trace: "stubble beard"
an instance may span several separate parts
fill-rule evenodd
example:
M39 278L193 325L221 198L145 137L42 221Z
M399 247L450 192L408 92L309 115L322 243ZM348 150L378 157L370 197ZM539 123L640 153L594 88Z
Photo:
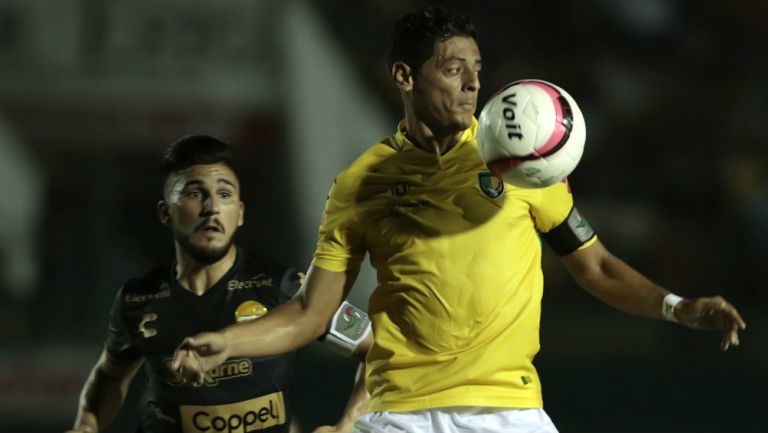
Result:
M200 263L207 265L213 264L224 258L230 249L234 241L234 236L231 236L226 243L226 244L220 247L202 247L194 244L190 241L190 237L185 235L179 234L174 231L173 235L181 249L194 260Z

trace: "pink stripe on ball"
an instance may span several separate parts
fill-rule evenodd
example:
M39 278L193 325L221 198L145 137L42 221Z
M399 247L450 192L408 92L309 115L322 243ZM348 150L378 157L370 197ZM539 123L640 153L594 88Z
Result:
M532 154L538 157L542 157L555 148L561 141L566 134L566 129L563 123L563 108L560 99L560 93L554 88L542 82L534 80L526 80L521 82L523 83L535 86L544 90L552 99L553 104L555 108L555 125L552 133L546 142L539 148L532 152Z

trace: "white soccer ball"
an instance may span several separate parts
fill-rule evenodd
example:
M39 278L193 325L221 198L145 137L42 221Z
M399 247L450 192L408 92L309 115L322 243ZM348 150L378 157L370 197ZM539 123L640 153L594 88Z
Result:
M492 96L481 111L477 135L478 147L481 158L496 176L513 185L524 188L541 188L557 183L570 174L576 167L582 155L586 137L586 128L582 113L575 101L566 91L551 83L540 80L527 79L511 83Z

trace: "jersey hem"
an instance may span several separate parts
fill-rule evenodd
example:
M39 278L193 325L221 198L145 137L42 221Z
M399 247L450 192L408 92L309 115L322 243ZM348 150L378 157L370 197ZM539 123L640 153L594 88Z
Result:
M424 399L405 402L391 402L371 401L367 408L367 412L406 412L424 410L445 407L488 407L514 409L519 408L524 409L539 408L543 408L543 399L525 399L504 397L496 398L469 398L463 396L461 397L434 399Z

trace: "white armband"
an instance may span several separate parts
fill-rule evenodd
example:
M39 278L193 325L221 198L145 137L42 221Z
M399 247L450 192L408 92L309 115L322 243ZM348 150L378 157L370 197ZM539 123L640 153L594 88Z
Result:
M334 315L330 323L328 331L323 341L333 350L345 356L350 356L371 331L371 322L368 316L365 312L346 301L344 301Z
M684 299L681 297L672 293L668 293L663 300L662 305L662 315L665 319L673 322L677 322L677 320L674 313L676 305Z

